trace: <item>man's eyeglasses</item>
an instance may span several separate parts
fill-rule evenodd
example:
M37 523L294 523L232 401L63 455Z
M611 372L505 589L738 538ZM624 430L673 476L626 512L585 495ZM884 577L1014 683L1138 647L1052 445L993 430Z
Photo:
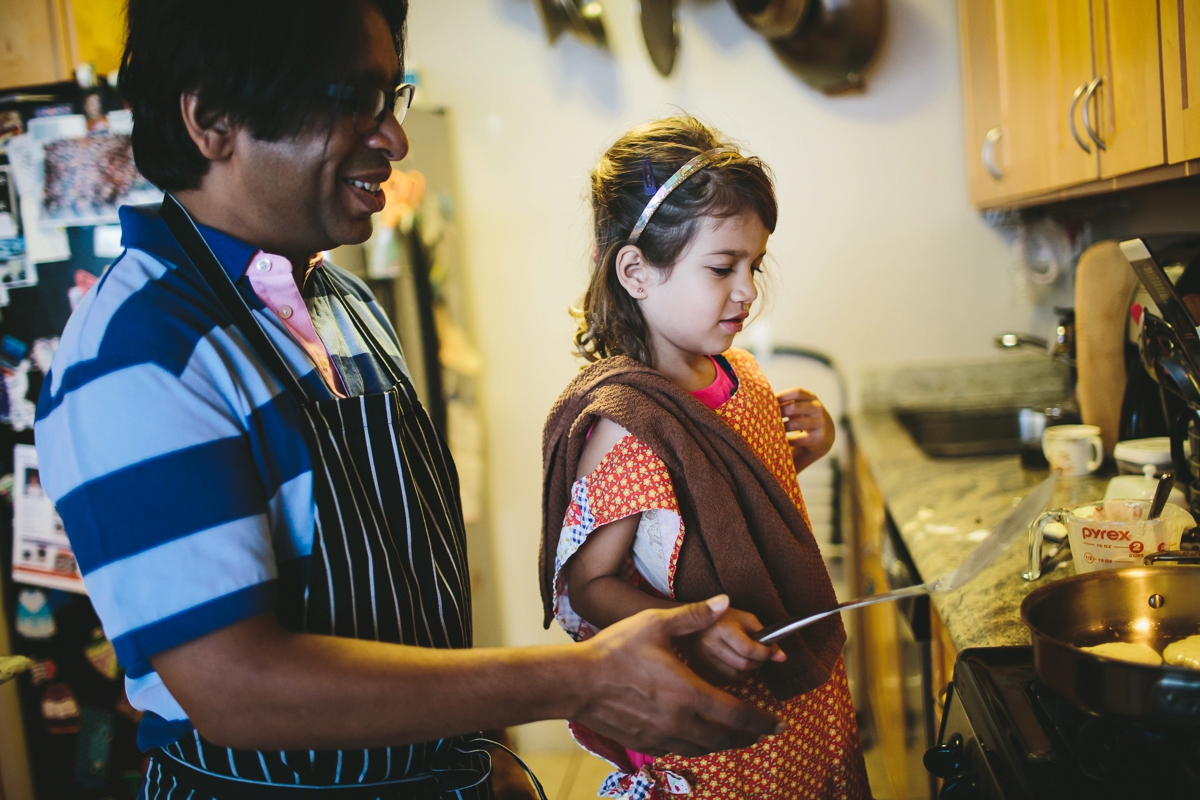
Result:
M383 121L387 113L393 113L399 123L403 124L415 91L415 84L404 83L388 89L340 84L334 84L327 87L328 95L336 100L340 111L354 116L356 131L361 134L373 133Z

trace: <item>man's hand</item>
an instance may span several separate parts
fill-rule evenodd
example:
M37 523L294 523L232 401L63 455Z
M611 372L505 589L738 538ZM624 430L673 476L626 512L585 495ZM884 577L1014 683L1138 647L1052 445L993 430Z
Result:
M761 667L768 659L779 662L786 660L786 655L777 645L767 646L757 642L749 636L762 629L762 625L755 615L737 609L729 608L717 623L695 635L691 648L692 655L699 663L701 674L707 678L712 677L718 682L733 682L750 674Z
M668 610L647 610L611 626L584 644L592 654L592 670L586 681L591 687L586 703L572 718L631 749L653 755L672 753L692 757L720 750L749 746L769 734L781 733L787 725L775 716L753 708L703 681L676 657L672 641L703 632L717 624L729 607L728 597L719 596L702 603L695 603Z
M628 747L655 754L674 752L689 756L748 745L780 729L780 719L751 707L706 683L679 660L674 649L679 640L712 627L728 609L728 598L718 597L702 603L642 612L611 626L587 643L536 647L481 649L434 649L285 631L270 612L246 619L151 657L151 663L202 736L216 744L240 749L287 750L359 748L400 745L545 719L573 718Z
M801 388L793 388L776 394L784 421L796 471L799 472L826 454L834 445L835 431L834 422L828 412L815 395Z

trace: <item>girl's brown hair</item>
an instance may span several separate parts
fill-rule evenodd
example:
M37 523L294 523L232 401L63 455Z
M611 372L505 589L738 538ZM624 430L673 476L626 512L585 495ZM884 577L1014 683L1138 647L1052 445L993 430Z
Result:
M589 284L579 309L572 309L579 326L574 340L579 354L589 362L624 354L652 367L646 324L635 299L620 285L615 268L618 253L629 241L630 234L650 199L644 186L645 169L652 171L655 185L660 186L693 157L719 147L726 150L677 187L659 207L636 243L648 263L668 276L673 265L691 242L705 216L725 218L755 212L769 232L774 232L778 215L771 174L761 159L744 155L716 131L690 116L662 119L628 132L607 150L591 175L591 201L594 222L595 260Z

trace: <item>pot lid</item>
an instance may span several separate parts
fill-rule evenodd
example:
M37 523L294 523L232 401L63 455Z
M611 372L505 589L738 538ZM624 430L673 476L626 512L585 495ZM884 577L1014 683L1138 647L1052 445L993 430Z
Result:
M652 61L658 72L665 77L672 72L679 46L678 29L675 14L676 0L642 0L639 4L639 13L643 37Z

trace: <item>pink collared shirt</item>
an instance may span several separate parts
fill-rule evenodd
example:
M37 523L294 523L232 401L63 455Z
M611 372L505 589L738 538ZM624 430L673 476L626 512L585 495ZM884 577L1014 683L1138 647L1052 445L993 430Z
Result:
M259 250L250 261L247 273L251 287L257 296L271 312L275 314L295 340L306 352L330 389L339 397L347 397L342 379L330 356L326 346L317 333L308 309L293 276L293 268L289 259ZM311 268L318 268L322 262L320 256Z

